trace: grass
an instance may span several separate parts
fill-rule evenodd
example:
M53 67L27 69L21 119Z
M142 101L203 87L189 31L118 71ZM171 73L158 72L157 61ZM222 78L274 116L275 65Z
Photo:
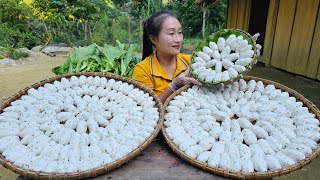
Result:
M192 52L198 45L203 39L204 38L197 37L195 38L188 38L184 39L183 45L182 48L182 52L187 53L192 53Z

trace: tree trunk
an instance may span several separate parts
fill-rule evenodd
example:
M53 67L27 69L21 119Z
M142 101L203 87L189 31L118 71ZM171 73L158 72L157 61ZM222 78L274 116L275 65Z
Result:
M112 19L112 32L115 33L116 32L115 29L115 19ZM115 45L116 44L116 40L114 34L112 37L112 44Z
M87 22L85 22L84 27L84 37L85 45L87 45Z
M131 23L130 15L127 16L128 22L128 44L131 44L131 26L130 21Z
M202 37L205 38L205 30L206 16L207 7L203 4L202 10L203 12L203 16L202 31Z

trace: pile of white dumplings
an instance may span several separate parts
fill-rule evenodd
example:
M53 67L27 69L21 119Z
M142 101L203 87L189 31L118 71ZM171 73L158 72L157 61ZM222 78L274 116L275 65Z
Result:
M159 118L159 113L152 96L128 83L117 80L100 77L73 76L69 79L63 78L59 81L55 81L52 83L46 83L43 87L29 89L26 95L21 96L21 98L11 103L11 106L6 107L0 115L0 153L4 156L6 160L10 161L15 165L30 170L51 173L71 173L89 170L109 163L118 160L139 147L149 138L156 128Z
M225 82L234 79L239 76L244 72L253 60L254 51L252 45L248 44L248 41L241 35L237 37L232 33L226 40L222 37L218 38L217 43L213 42L209 42L208 46L204 46L202 50L197 52L191 65L193 72L199 80L209 83L216 83Z
M172 141L178 148L186 153L189 157L194 158L213 167L218 167L227 170L244 173L274 171L293 165L311 155L318 146L320 135L319 121L314 114L309 112L307 107L304 107L302 102L297 101L295 97L290 96L288 92L284 92L270 84L266 86L260 81L251 80L247 81L240 79L229 84L209 87L199 87L195 85L179 95L174 97L167 107L165 118L165 132Z

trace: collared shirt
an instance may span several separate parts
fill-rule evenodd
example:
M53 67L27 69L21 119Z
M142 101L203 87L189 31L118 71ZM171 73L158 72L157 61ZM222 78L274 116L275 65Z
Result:
M145 85L151 89L158 95L162 94L168 87L168 85L172 80L172 79L176 77L182 72L188 68L190 64L191 56L190 54L183 54L179 53L176 57L176 69L173 78L169 77L165 71L160 64L155 54L156 53L154 53L136 65L133 72L132 79L133 79Z

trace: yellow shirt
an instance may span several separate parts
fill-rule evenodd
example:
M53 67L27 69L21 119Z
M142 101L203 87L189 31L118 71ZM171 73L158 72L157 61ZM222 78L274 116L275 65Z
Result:
M146 58L141 62L136 65L133 72L132 79L133 79L145 85L151 89L158 95L162 94L168 87L168 85L172 80L161 66L155 54L151 54L150 56ZM177 62L176 63L176 70L173 77L175 78L177 76L182 72L188 68L190 64L191 56L190 54L183 54L179 53L176 57Z

